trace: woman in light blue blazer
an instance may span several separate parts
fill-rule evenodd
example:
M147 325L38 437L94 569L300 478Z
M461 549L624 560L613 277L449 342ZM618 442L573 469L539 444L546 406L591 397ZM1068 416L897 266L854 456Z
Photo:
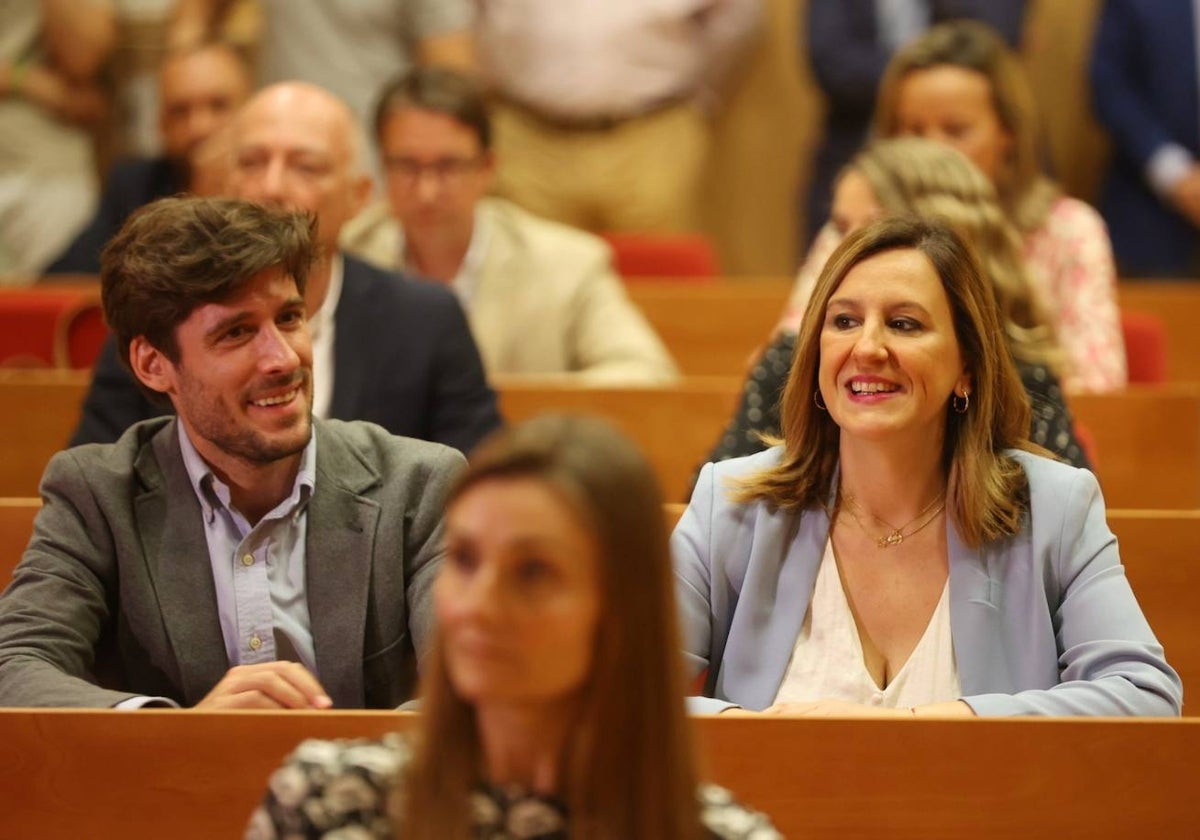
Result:
M705 466L672 540L687 659L695 673L706 672L703 697L692 703L695 711L745 710L798 715L1179 715L1183 691L1129 588L1093 474L1054 461L1027 440L1030 407L1002 333L995 298L970 248L944 223L891 217L848 236L825 266L805 315L782 405L782 442L764 453Z

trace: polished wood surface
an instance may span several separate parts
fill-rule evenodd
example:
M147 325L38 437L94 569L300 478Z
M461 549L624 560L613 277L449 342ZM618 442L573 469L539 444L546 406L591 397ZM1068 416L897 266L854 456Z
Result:
M654 281L628 282L626 287L631 299L637 304L668 348L684 375L724 375L742 377L748 370L752 354L768 340L783 310L792 286L791 278L724 279L710 283L693 283Z
M1195 756L1200 754L1200 720L794 720L699 718L694 723L707 778L731 788L741 800L770 814L784 836L814 840L887 837L893 839L1060 840L1064 838L1190 837L1200 822L1200 797L1196 796ZM5 790L5 807L0 810L0 836L7 838L206 838L239 836L248 815L264 791L268 774L302 738L374 736L413 725L410 716L383 712L233 713L0 710L0 789Z

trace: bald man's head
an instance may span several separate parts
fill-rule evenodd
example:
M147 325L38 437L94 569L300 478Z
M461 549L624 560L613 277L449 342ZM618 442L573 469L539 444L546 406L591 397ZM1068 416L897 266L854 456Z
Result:
M288 81L265 88L248 101L239 112L232 127L232 169L229 188L235 197L312 212L318 219L318 241L328 251L335 250L339 232L344 224L364 206L370 195L371 183L363 167L364 153L361 130L351 110L337 97L316 85Z

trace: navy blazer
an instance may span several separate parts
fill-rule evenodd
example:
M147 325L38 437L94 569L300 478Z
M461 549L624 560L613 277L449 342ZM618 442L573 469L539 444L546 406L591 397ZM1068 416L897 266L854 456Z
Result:
M88 224L68 247L46 270L45 274L98 274L100 270L100 254L109 241L119 230L129 215L144 205L158 199L185 191L188 185L185 170L163 157L153 158L134 158L117 161L107 179L96 213Z
M1022 452L1012 452L1029 478L1030 510L1018 535L973 549L965 544L947 516L951 635L963 698L979 715L1179 715L1182 702L1182 682L1167 662L1129 587L1095 477L1088 471ZM671 540L687 662L694 673L708 669L705 697L690 701L693 711L711 712L737 705L758 711L774 703L806 614L831 525L823 509L775 510L762 501L739 505L728 498L729 481L777 464L782 446L761 453L706 466Z
M344 255L343 285L335 314L334 379L330 418L372 421L394 434L442 443L467 453L483 436L502 425L495 394L486 381L480 356L459 302L449 289L384 270ZM70 443L111 443L135 422L170 412L145 396L130 373L119 360L115 339L110 336L97 362L80 421Z
M1123 273L1136 276L1187 276L1200 269L1200 231L1151 189L1145 178L1145 168L1152 155L1166 143L1178 144L1200 160L1200 92L1197 85L1197 43L1192 0L1106 0L1093 46L1091 80L1094 111L1113 141L1113 156L1102 189L1099 207L1109 227L1116 258Z

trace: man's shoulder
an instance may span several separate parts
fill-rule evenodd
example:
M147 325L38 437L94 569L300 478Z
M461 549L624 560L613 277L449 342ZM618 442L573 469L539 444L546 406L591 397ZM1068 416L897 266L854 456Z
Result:
M343 252L343 290L338 305L389 307L398 305L440 307L456 305L457 299L449 289L441 285L417 279L405 273L384 268Z
M491 235L506 236L513 240L514 244L531 257L551 257L557 259L568 259L573 258L583 261L598 261L611 262L612 252L610 246L600 237L586 231L538 216L506 200L498 198L485 198L479 203L492 229Z
M160 462L161 453L178 451L173 429L174 416L162 416L139 422L131 426L115 442L82 444L65 449L52 457L43 473L41 488L42 495L62 495L69 498L84 494L102 500L106 508L116 511L126 504L132 504L135 497L149 488L163 484L164 467L170 472L170 467Z
M318 433L318 464L324 462L334 471L340 471L355 463L368 473L373 473L385 481L403 474L417 473L426 474L446 470L457 472L465 462L463 456L457 449L437 443L393 434L383 427L367 421L327 419L315 422Z
M115 162L109 174L107 189L123 192L129 199L140 198L145 203L177 192L184 187L178 183L176 173L169 160L163 157L126 157Z

